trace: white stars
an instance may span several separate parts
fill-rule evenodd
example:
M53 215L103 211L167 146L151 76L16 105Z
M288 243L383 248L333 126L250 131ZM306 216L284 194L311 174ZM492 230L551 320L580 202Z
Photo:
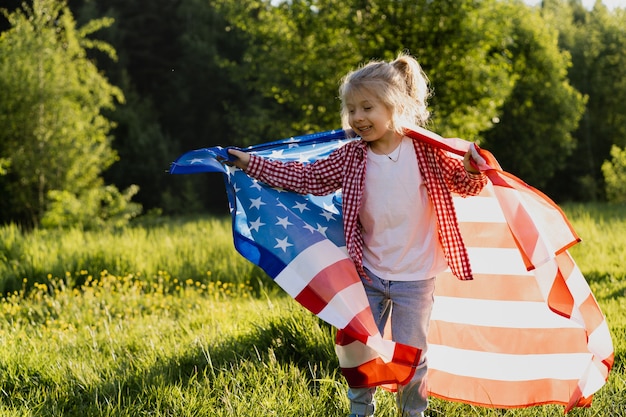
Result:
M250 186L250 188L254 188L260 191L261 191L262 187L257 180L253 180Z
M302 213L306 210L310 210L307 206L307 204L306 203L296 202L296 203L293 207L293 209L296 209L300 211L300 213Z
M328 211L322 211L319 215L323 217L328 221L334 220L334 215Z
M269 158L274 159L279 159L283 158L283 149L279 150L273 150L269 156Z
M294 245L288 242L288 237L283 238L285 239L280 239L276 238L277 243L274 247L274 248L278 248L283 250L283 252L286 252L287 248L292 246Z
M310 162L310 158L306 156L305 155L304 153L300 153L298 160L298 162L305 164L309 162Z
M250 203L251 203L249 208L251 209L254 208L260 209L261 205L265 205L267 203L264 203L261 199L261 197L256 198L258 199L250 199Z
M226 167L227 173L229 176L229 177L234 175L234 174L240 169L235 166L229 166L227 165Z
M321 226L318 222L317 227L316 231L317 230L320 233L326 237L326 232L328 228L328 227Z
M293 223L289 222L288 217L286 216L282 218L277 216L277 220L278 220L276 224L277 225L283 226L286 229L289 225L293 225Z
M193 165L194 164L199 164L204 162L204 159L200 158L194 158L190 160L189 159L189 164Z
M266 224L261 222L261 218L259 217L258 219L254 221L249 224L250 229L255 231L258 232L260 227L266 225Z

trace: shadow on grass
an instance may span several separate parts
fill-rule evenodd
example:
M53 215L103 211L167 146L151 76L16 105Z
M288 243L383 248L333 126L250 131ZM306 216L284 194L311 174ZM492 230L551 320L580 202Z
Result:
M107 409L105 415L129 415L122 412L118 414L114 410L125 408L129 405L143 404L142 412L149 412L155 397L168 386L186 388L200 380L210 386L220 384L215 380L223 377L225 373L234 373L247 366L262 367L271 361L276 361L281 365L294 366L300 369L302 375L308 375L305 382L313 389L315 382L311 370L315 369L326 375L334 374L339 368L333 342L334 332L332 327L310 314L304 313L274 319L263 326L258 325L243 335L225 339L204 346L198 343L181 355L161 359L148 369L139 369L134 372L127 369L129 364L122 365L119 370L111 372L111 376L98 386L82 387L78 381L71 382L72 390L63 398L49 399L50 405L60 409L63 416L90 416L103 415L103 408ZM268 374L267 378L277 377Z

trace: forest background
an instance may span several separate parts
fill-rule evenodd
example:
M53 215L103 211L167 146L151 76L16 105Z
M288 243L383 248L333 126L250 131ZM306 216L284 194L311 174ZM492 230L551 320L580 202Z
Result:
M172 176L166 173L172 160L187 150L216 145L246 145L339 127L337 89L341 75L372 58L390 59L404 49L417 56L433 82L431 129L443 135L474 140L495 154L504 168L542 190L561 204L584 241L571 250L607 317L615 348L615 366L592 408L572 410L573 416L626 416L624 364L626 338L624 260L626 173L626 18L625 8L583 7L580 0L545 0L535 7L518 0L154 0L142 2L121 0L0 0L0 36L0 340L0 416L153 416L347 415L346 385L338 371L331 328L284 296L263 272L235 253L221 175ZM433 399L430 415L546 417L564 413L559 405L514 410L487 409ZM378 403L381 416L393 413L393 397L382 395Z
M473 140L496 155L503 168L543 191L557 201L625 201L626 151L626 11L622 8L608 9L598 1L590 11L578 0L545 0L535 7L516 0L159 0L144 2L80 0L36 0L28 2L5 0L0 32L0 221L31 227L80 226L84 229L123 225L141 213L176 215L203 212L225 212L226 205L221 176L171 176L166 173L170 163L183 151L215 145L247 145L339 127L337 90L340 76L369 59L391 59L401 50L416 55L432 81L432 123L427 127L444 136Z

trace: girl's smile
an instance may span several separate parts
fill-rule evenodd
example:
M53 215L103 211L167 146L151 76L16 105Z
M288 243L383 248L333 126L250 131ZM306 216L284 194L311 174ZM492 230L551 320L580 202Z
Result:
M376 153L387 154L391 152L397 147L401 140L401 135L396 134L391 128L392 124L392 112L375 96L366 90L356 92L349 97L346 102L346 107L348 111L348 121L351 127L362 139L370 144L370 148Z

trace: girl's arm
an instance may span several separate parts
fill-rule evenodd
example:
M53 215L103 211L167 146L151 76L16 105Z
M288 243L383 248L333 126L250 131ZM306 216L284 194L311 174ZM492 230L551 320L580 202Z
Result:
M470 162L472 153L468 152L464 155L463 161L449 156L443 150L437 150L438 157L440 165L444 173L444 177L451 191L460 194L462 197L479 194L487 183L487 177L472 167Z
M274 187L284 188L300 194L324 195L329 194L341 188L342 175L343 171L344 146L334 152L326 158L306 165L299 162L286 162L270 160L235 149L228 149L229 153L238 159L232 163L250 176Z

